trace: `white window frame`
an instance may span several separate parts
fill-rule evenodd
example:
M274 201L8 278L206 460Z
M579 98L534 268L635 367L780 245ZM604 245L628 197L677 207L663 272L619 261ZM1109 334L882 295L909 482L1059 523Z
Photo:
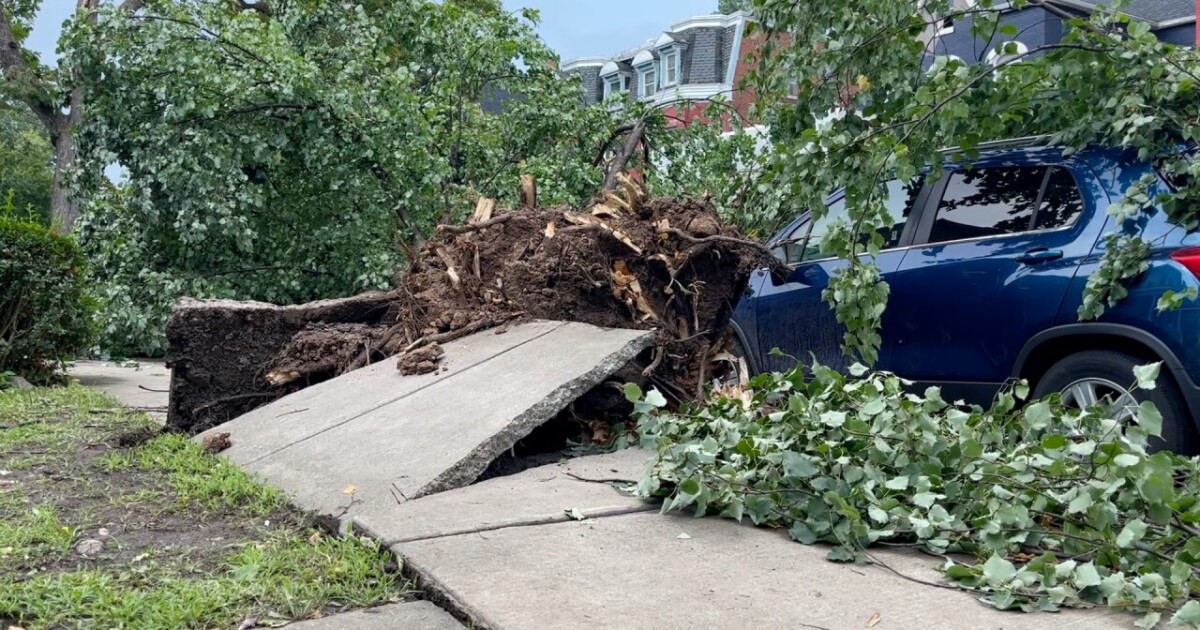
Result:
M660 87L673 87L679 85L680 81L681 59L680 49L677 47L669 47L659 51L659 56L660 60L659 65Z
M621 74L613 74L602 77L603 83L603 97L606 98L614 94L623 92L622 79Z
M658 69L657 64L648 64L638 69L638 96L643 99L652 97L658 90Z

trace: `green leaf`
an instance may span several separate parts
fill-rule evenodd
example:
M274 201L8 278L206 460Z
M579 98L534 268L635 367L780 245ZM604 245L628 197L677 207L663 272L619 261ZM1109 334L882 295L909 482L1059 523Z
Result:
M1116 539L1116 543L1119 547L1126 548L1132 547L1136 543L1142 540L1147 530L1147 524L1138 518L1127 523Z
M1017 570L1014 564L1003 558L998 555L992 555L984 564L982 568L984 577L988 584L993 587L1000 586L1010 583L1017 576Z
M1200 601L1193 599L1184 604L1170 619L1170 624L1186 626L1200 627Z
M912 499L913 504L923 508L929 508L938 500L939 496L935 494L926 492L922 492L914 495Z
M791 451L783 454L783 460L784 474L793 477L804 478L808 478L817 474L820 470L807 455Z
M667 399L656 389L649 391L645 396L645 402L657 408L664 408L667 404Z
M1160 362L1150 363L1150 364L1135 366L1133 371L1139 388L1148 390L1155 389L1156 385L1156 381L1159 376L1162 363Z
M1055 434L1051 434L1044 437L1042 441L1042 448L1046 450L1059 450L1065 448L1069 442L1065 436Z
M643 394L642 390L635 382L627 382L623 387L624 395L629 402L637 402L641 401Z
M854 552L842 546L838 546L830 549L826 556L826 559L833 562L845 563L854 562L857 560L857 554Z
M887 489L901 491L908 488L909 480L907 476L899 476L901 477L896 477L889 480L884 484Z
M1089 509L1093 504L1093 499L1090 493L1081 488L1078 493L1070 502L1067 510L1067 514L1081 513Z
M1137 422L1139 426L1145 430L1147 434L1156 437L1161 437L1163 424L1163 416L1152 401L1144 401L1138 406Z
M1161 613L1154 611L1146 613L1135 622L1135 627L1145 630L1150 630L1156 627L1159 623L1161 619Z
M1074 582L1077 587L1082 588L1093 586L1099 586L1102 581L1096 568L1092 562L1088 562L1077 566L1074 573Z
M1137 38L1143 37L1150 33L1150 25L1145 21L1138 19L1134 19L1129 23L1128 30L1129 33L1132 37Z
M1140 456L1130 453L1123 453L1114 457L1112 461L1117 467L1128 468L1137 465L1141 460Z
M700 483L695 479L688 479L680 483L678 488L680 493L685 495L694 496L699 495L701 490Z
M793 539L802 544L812 544L818 541L818 536L805 523L799 522L795 522L789 530L789 534Z

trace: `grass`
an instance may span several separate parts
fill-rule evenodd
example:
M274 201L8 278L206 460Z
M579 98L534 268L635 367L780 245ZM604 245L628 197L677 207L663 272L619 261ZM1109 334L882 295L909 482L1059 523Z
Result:
M222 459L207 454L185 436L161 434L133 448L117 448L117 436L156 428L148 417L119 408L113 401L91 389L72 387L0 393L0 628L14 625L30 630L73 628L207 629L236 626L246 617L279 622L404 599L409 593L390 555L367 539L332 537L311 526L308 517L288 508L282 494ZM101 552L83 556L77 544L86 539L104 543Z

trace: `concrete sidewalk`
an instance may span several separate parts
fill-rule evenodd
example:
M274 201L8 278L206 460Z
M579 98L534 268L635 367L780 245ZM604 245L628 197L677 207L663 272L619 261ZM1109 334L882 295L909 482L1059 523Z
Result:
M82 385L98 389L115 398L125 406L146 412L161 423L165 423L170 383L170 372L161 359L139 359L134 361L119 363L108 361L83 360L74 362L67 370L69 376L78 380Z
M399 378L392 366L367 368L303 391L225 425L235 438L227 455L290 493L300 507L330 512L347 501L344 486L359 485L343 518L392 548L429 599L477 629L523 630L812 628L830 630L873 628L884 630L942 628L1025 630L1130 628L1135 617L1100 610L1071 610L1056 614L1000 612L977 601L974 594L945 586L940 577L937 559L911 552L876 551L877 564L858 567L825 561L826 547L795 544L783 533L717 519L658 514L658 503L642 501L618 490L639 477L650 454L635 450L583 457L408 500L386 491L394 480L403 488L421 487L466 459L492 456L496 450L475 448L510 430L502 418L517 418L517 432L528 430L524 406L536 407L540 418L551 412L540 400L565 401L562 377L582 388L642 344L637 337L614 335L586 344L580 329L545 324L461 340L447 350L447 373ZM462 627L445 613L422 601L296 624L297 630L444 628ZM98 386L124 401L146 406L141 372L108 370ZM475 366L496 361L516 373L533 371L511 392L477 380L495 373ZM571 361L552 361L564 342L584 364L577 375ZM404 437L417 430L438 432L442 444ZM437 400L453 409L438 411ZM420 422L421 413L437 423Z

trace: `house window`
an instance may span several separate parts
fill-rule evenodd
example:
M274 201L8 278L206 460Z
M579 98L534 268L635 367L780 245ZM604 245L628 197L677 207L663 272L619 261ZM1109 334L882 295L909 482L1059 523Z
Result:
M640 86L640 93L643 98L647 98L653 96L657 90L657 72L653 65L639 72Z
M680 56L678 50L669 50L661 53L662 83L664 87L669 86L673 86L678 83L679 65Z
M938 36L953 34L955 31L954 17L948 17L943 20L937 33Z
M606 98L616 93L623 91L622 80L620 76L610 76L604 78L604 97Z

